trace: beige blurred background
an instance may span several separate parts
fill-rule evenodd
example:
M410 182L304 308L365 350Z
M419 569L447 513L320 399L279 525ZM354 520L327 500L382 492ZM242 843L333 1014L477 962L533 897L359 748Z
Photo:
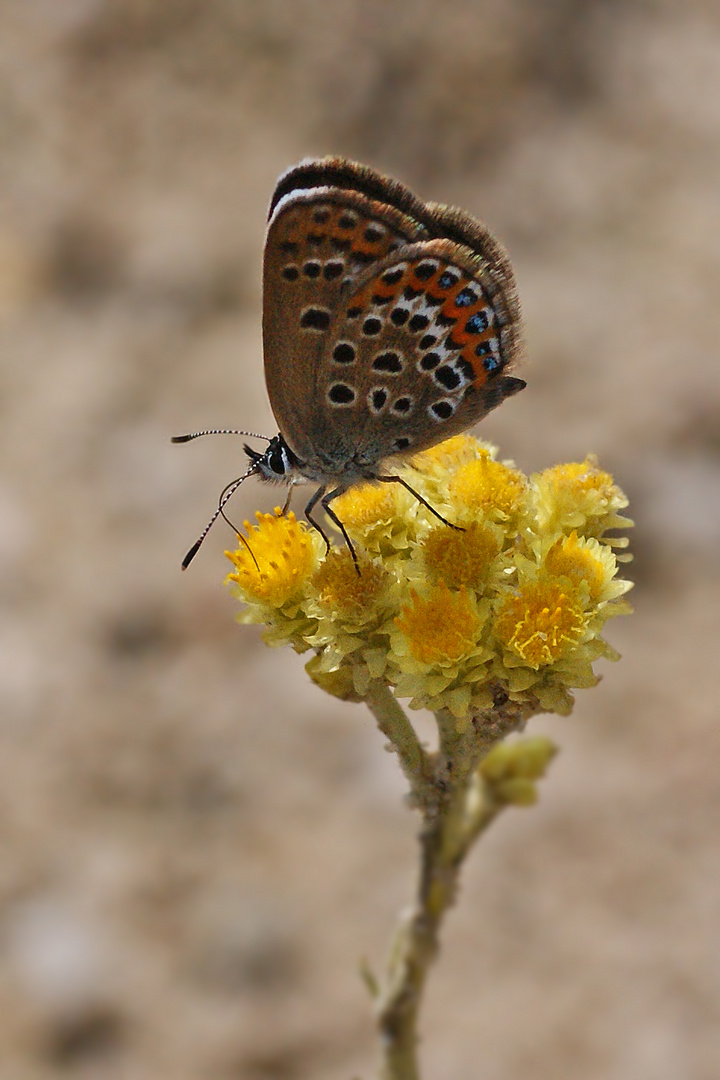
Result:
M527 390L490 417L481 430L528 471L595 451L632 498L637 615L610 625L608 638L624 655L595 690L580 694L573 717L534 722L562 745L534 812L509 811L474 854L424 1009L423 1063L427 1080L678 1080L720 1076L720 826L718 681L720 632L720 10L714 1L325 0L7 0L0 4L0 585L0 1078L7 1079L334 1080L375 1074L371 1007L357 971L361 956L380 966L396 916L413 891L416 821L403 804L400 773L362 707L337 704L306 682L300 656L263 647L257 630L234 625L234 605L221 586L230 531L218 526L187 575L178 566L224 487L242 468L240 440L220 439L172 448L169 435L206 426L239 426L274 434L262 378L260 269L266 208L277 173L307 154L344 153L404 179L423 196L461 205L487 220L512 251L527 319ZM236 519L277 502L277 492L248 482L234 505Z

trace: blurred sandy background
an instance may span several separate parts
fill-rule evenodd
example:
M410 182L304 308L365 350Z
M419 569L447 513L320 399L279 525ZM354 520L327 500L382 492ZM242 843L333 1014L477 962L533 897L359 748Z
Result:
M403 178L423 196L461 205L487 220L512 250L527 321L527 391L491 416L481 430L528 471L595 451L632 497L637 615L610 625L608 638L625 656L567 719L534 722L562 745L535 812L508 812L475 853L425 1003L423 1061L427 1080L671 1080L720 1076L720 824L718 679L720 636L720 11L716 3L567 0L395 0L4 0L0 5L0 581L0 1076L4 1079L326 1080L374 1075L374 1032L357 962L382 963L396 914L413 890L415 818L403 807L400 773L363 709L334 703L306 682L299 656L263 648L257 630L234 625L234 605L221 586L230 533L219 525L187 575L178 563L213 508L220 488L242 468L240 443L227 438L171 448L169 435L206 426L239 426L274 434L260 364L260 270L266 207L278 172L307 154L344 153ZM277 501L274 491L248 482L234 506L236 519Z

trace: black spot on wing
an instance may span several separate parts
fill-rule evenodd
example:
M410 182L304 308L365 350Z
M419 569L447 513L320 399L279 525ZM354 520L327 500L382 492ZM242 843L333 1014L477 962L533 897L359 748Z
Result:
M317 331L326 331L330 324L331 316L329 310L317 307L309 307L304 310L300 319L300 328Z

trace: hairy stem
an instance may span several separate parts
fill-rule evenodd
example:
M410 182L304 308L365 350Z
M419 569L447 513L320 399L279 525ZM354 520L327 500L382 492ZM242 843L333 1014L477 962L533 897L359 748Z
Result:
M432 796L432 767L430 757L423 748L411 723L397 700L386 685L378 680L371 683L365 699L381 731L388 739L392 748L398 756L402 770L409 783L414 802L419 805L424 805Z
M381 1038L382 1060L379 1080L419 1080L417 1021L426 979L439 947L439 936L443 918L455 900L461 866L474 841L501 809L484 798L484 788L478 777L477 766L496 738L522 726L525 717L519 712L499 707L488 710L461 733L450 714L438 713L439 749L435 755L429 755L418 745L415 763L423 765L421 778L411 776L412 740L407 738L406 726L413 729L394 697L392 711L383 698L383 709L393 715L393 730L403 732L403 749L396 747L422 816L419 876L415 904L403 915L392 943L385 979L375 992L376 1015ZM389 728L380 727L394 741Z
M392 947L385 984L376 1002L378 1024L382 1038L383 1062L380 1075L383 1080L416 1080L419 1076L417 1060L417 1017L428 972L438 950L440 929L444 914L454 901L463 853L460 839L467 782L467 777L438 796L435 807L424 810L420 841L421 858L417 897L414 907L402 919Z

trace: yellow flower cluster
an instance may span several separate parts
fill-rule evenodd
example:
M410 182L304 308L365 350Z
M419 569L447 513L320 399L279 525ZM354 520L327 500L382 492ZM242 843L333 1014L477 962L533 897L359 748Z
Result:
M350 535L358 557L357 570L346 546L340 542L327 553L320 535L289 515L259 513L238 551L227 553L235 568L227 578L244 607L240 620L266 624L266 641L316 652L307 669L317 683L338 696L362 698L372 680L382 679L399 698L409 698L411 707L450 711L460 728L501 696L537 711L570 712L573 688L594 685L593 660L617 656L599 634L608 617L631 610L622 598L632 585L616 575L627 539L606 534L633 524L619 513L628 505L626 497L594 460L557 466L527 478L510 463L498 462L493 448L469 435L460 435L414 458L399 474L444 519L445 523L399 484L358 485L335 500L332 507Z

